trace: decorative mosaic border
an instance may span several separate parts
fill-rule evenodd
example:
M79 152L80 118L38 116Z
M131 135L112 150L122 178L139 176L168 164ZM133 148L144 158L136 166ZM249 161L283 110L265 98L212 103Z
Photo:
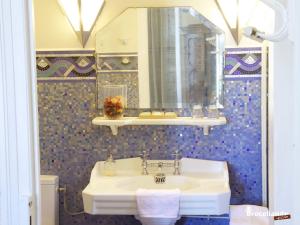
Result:
M129 53L125 54L119 53L121 54L96 54L97 70L97 72L103 73L122 72L128 73L133 72L138 72L138 57L137 53Z
M70 81L72 80L76 81L84 79L85 80L96 80L97 71L101 73L138 73L138 57L136 53L120 54L122 53L114 54L97 54L95 58L94 51L38 51L36 59L37 63L37 73L39 81L55 81L66 80ZM262 60L261 48L228 48L226 51L224 74L225 80L246 79L260 79L261 77L262 70L261 66Z
M81 79L96 80L96 65L95 60L94 51L55 51L57 52L49 51L37 51L36 61L37 75L39 81L45 81L50 80L54 81L63 80L83 80Z
M261 78L262 68L262 53L261 48L228 48L230 49L226 49L225 66L224 71L224 75L225 79L259 79Z

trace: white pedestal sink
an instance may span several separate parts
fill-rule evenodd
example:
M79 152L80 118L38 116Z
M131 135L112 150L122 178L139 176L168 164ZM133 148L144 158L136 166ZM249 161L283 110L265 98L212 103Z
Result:
M211 161L185 158L181 159L181 175L177 176L171 175L174 169L170 167L162 169L166 176L166 182L163 184L155 184L153 175L157 172L157 168L149 168L149 175L145 176L141 175L142 171L142 160L139 158L133 158L129 159L116 160L117 175L112 177L103 176L104 161L97 162L92 171L90 181L86 188L82 191L85 212L94 215L138 215L135 195L137 188L150 189L173 189L177 188L181 190L180 207L180 216L207 215L221 215L229 213L230 193L228 170L226 162ZM164 162L165 163L171 163L174 161L158 161L148 160L148 163ZM160 221L155 220L155 224L171 224L167 221Z

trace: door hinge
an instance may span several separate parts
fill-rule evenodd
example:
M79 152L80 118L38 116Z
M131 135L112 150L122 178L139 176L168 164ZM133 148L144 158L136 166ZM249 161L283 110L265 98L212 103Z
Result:
M32 195L28 194L24 195L22 195L22 198L25 204L24 206L26 206L27 204L28 209L29 225L32 225L33 223L32 219L33 221L32 215L33 217L34 209L33 204L34 204Z

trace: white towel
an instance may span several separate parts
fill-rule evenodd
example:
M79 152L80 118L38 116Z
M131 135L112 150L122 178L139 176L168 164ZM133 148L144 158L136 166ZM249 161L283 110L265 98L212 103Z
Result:
M138 189L136 192L137 207L139 215L139 217L150 218L178 218L179 213L180 197L180 189L168 190L158 190L142 189Z
M268 217L268 209L264 207L251 205L241 205L239 206L230 206L230 225L273 225L272 217Z

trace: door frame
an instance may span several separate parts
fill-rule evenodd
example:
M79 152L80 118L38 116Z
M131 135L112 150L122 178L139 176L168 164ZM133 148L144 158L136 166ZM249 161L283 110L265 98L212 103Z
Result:
M29 217L32 216L32 225L40 225L40 189L39 185L40 167L38 126L37 78L35 66L35 54L34 21L33 0L0 0L0 119L1 128L0 131L0 205L0 224L11 225L30 225ZM285 153L293 155L291 162L284 162L293 164L293 170L284 178L293 180L294 186L289 190L284 190L272 179L277 179L272 176L268 177L271 185L271 207L277 208L272 206L274 201L283 202L289 201L294 204L293 212L295 216L294 224L299 224L300 219L296 211L300 212L299 206L296 201L300 183L296 180L298 171L300 164L296 161L300 154L300 139L295 135L300 133L299 117L300 109L299 98L300 94L299 85L300 77L298 72L300 72L300 66L295 64L294 78L294 83L290 85L294 92L293 100L294 104L294 113L295 123L292 123L290 129L294 131L292 151ZM292 60L300 59L300 44L299 46L300 32L297 27L294 38L296 44L295 53ZM279 198L275 195L279 192L290 191L295 198L291 199ZM282 168L282 162L280 158L273 158L271 168L274 163L278 171ZM271 123L269 127L271 138L273 138L272 131L276 130ZM295 2L295 10L300 9L300 3ZM271 153L277 149L272 149L277 146L270 145ZM300 16L295 13L295 18ZM32 207L27 206L32 202ZM272 194L272 189L276 192Z
M0 224L11 225L38 225L40 220L40 206L39 175L40 167L38 126L37 93L35 61L35 49L33 5L33 0L1 0L0 3L0 108L0 153Z

